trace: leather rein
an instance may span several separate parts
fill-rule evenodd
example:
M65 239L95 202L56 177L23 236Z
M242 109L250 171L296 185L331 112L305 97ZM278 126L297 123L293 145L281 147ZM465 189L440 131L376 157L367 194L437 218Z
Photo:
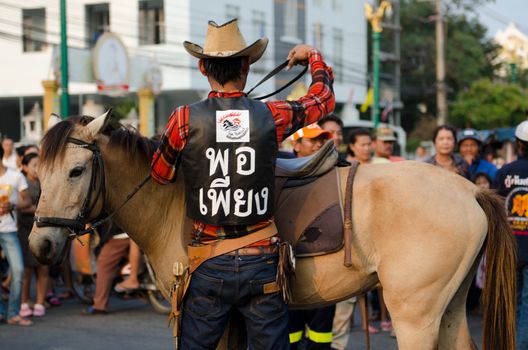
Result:
M100 149L96 142L88 143L78 139L69 137L66 142L75 144L72 146L67 146L67 148L81 148L89 150L93 153L92 162L92 170L90 182L87 194L79 213L75 219L56 217L47 217L35 216L34 220L37 227L64 227L69 229L72 233L70 236L78 237L93 231L96 228L112 218L147 182L151 178L150 174L137 186L128 194L123 203L110 214L104 212L106 201L106 191L104 163ZM90 216L100 198L102 199L101 211L92 222L86 222L86 218ZM89 228L85 229L88 224Z

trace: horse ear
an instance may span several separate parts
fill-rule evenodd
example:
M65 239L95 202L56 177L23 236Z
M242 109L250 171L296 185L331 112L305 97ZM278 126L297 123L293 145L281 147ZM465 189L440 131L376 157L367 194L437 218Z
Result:
M98 117L97 117L88 124L87 123L86 127L90 135L95 139L95 138L102 130L107 121L111 114L112 109L109 109L103 114Z
M48 121L47 126L47 130L51 129L53 127L57 124L62 121L60 117L54 113L52 113L49 118Z

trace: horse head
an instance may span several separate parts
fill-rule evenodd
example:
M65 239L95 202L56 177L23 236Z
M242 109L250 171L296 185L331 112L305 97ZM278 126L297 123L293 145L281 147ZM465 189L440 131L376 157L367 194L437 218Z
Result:
M68 247L67 243L73 232L82 230L86 221L102 211L104 195L101 187L104 182L104 171L95 169L103 166L97 141L110 113L106 113L96 118L86 117L72 117L63 121L52 115L49 123L50 127L43 139L41 159L38 171L41 188L41 194L35 213L35 221L29 239L30 250L39 261L44 264L51 264L61 261ZM99 162L94 160L99 156Z

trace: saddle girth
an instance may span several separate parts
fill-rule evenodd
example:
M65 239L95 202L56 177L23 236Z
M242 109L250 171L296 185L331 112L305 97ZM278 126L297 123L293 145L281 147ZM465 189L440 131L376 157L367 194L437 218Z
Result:
M345 191L344 216L344 247L345 251L344 258L344 265L348 267L352 266L351 251L351 246L353 226L352 221L352 204L353 184L354 180L358 167L360 163L357 161L353 161L351 165L348 173Z

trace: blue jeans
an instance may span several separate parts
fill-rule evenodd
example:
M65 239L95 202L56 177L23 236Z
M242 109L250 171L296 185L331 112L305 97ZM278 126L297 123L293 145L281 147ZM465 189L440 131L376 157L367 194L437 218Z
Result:
M519 263L517 274L518 291L517 296L517 350L528 350L528 264Z
M181 349L215 349L224 330L232 310L236 309L244 317L248 341L248 349L289 349L288 324L288 316L287 309L280 292L264 294L263 285L276 280L278 254L272 255L244 256L234 256L224 255L213 258L203 263L193 274L184 305L182 324Z
M8 304L7 311L7 318L9 319L18 315L20 309L24 267L21 247L17 232L0 232L0 245L6 256L8 261L12 277ZM6 316L5 302L0 299L0 316Z

